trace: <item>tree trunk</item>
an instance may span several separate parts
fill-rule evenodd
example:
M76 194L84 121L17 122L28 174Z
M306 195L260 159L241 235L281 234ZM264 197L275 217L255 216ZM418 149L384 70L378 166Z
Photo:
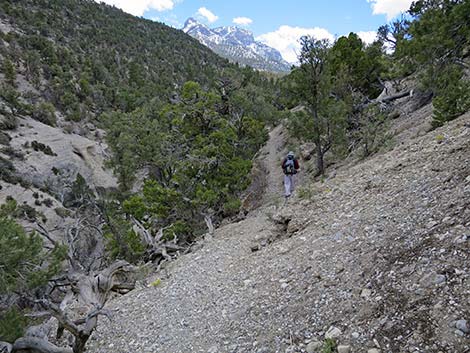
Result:
M208 232L211 236L214 232L214 228L212 220L210 215L205 214L204 217L205 222L208 229Z
M36 302L45 308L47 313L54 317L58 320L60 330L64 329L70 332L75 338L73 348L56 346L45 339L34 337L24 337L17 339L13 346L12 352L57 353L83 353L87 342L98 323L98 316L108 314L104 308L111 291L117 291L124 286L129 288L133 288L133 283L122 283L118 281L117 276L134 268L124 261L117 261L99 273L93 273L85 274L73 273L68 275L69 280L72 292L77 293L80 301L88 308L88 312L80 319L73 321L65 310L66 303L59 306L46 299L37 301Z
M316 161L317 171L315 176L324 175L325 170L324 169L324 153L319 142L318 141L315 145L316 149Z

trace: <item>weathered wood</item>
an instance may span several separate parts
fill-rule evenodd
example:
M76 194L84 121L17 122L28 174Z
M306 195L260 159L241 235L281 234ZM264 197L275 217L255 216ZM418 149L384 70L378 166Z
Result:
M36 301L44 310L41 315L47 313L57 319L59 323L57 337L61 336L64 330L69 331L74 337L73 347L59 347L47 341L47 338L43 339L35 337L24 337L17 340L13 345L12 352L21 351L47 353L80 353L84 352L87 341L98 324L98 316L103 315L110 316L110 312L103 308L108 299L110 292L120 290L124 287L128 289L133 288L133 283L122 283L115 278L118 274L132 270L134 268L125 261L117 261L98 273L71 273L67 275L71 289L59 306L51 301L44 299ZM68 301L71 299L71 292L78 294L78 298L88 309L87 313L81 318L73 320L67 314L66 310Z
M74 353L72 349L68 347L59 347L45 340L32 337L27 337L25 338L21 338L17 339L13 345L13 349L12 352L19 351L28 351L44 353Z
M208 232L211 236L214 232L214 227L211 216L206 214L204 214L204 220L208 229Z
M410 97L412 97L413 93L413 90L402 92L397 94L385 97L382 98L377 100L373 100L372 102L377 103L387 103L392 101L395 100L409 96Z
M13 347L14 346L9 343L0 341L0 353L8 353L12 352Z

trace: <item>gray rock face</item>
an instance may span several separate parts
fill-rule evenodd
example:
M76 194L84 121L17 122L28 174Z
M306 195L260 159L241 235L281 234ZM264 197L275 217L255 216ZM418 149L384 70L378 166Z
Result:
M59 193L66 184L75 180L76 174L80 173L91 187L99 187L108 188L117 186L117 181L111 170L105 168L104 163L108 154L106 144L88 139L75 134L67 134L60 128L49 126L30 118L24 118L21 124L11 135L12 139L11 146L26 153L23 161L14 161L15 168L24 179L28 180L34 185L42 186L46 185ZM40 151L36 151L31 148L23 147L30 144L35 140L49 147L55 155L47 155Z

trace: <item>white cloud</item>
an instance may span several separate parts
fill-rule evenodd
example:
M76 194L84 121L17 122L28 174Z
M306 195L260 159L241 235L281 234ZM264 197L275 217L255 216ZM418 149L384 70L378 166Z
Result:
M217 21L218 17L213 13L211 11L204 7L201 7L197 12L197 14L203 17L210 23Z
M357 34L365 44L370 44L374 42L376 40L377 36L377 32L375 31L361 31L357 33Z
M278 50L286 61L293 63L297 63L297 56L301 48L299 40L303 35L309 35L317 39L327 39L331 41L335 39L334 35L329 32L325 29L317 27L311 28L292 27L284 24L275 31L260 35L256 39Z
M411 4L412 4L413 0L367 0L371 5L374 15L382 14L386 15L388 21L392 19L401 13L405 12L409 9Z
M116 6L126 12L131 14L135 16L143 16L145 12L152 9L156 10L160 12L173 9L174 6L177 1L175 0L94 0L98 2L103 2L107 4Z
M249 25L253 22L252 19L245 17L237 17L233 19L233 23L244 26L248 26Z
M151 20L156 22L160 22L177 29L181 29L184 25L181 23L176 15L172 13L167 13L167 14L160 16L150 18Z

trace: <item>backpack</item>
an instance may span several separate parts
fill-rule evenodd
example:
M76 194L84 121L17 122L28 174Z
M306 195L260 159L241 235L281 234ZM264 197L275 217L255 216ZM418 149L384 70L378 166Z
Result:
M295 172L295 164L293 159L287 159L285 163L284 164L284 173L287 174L294 174Z

